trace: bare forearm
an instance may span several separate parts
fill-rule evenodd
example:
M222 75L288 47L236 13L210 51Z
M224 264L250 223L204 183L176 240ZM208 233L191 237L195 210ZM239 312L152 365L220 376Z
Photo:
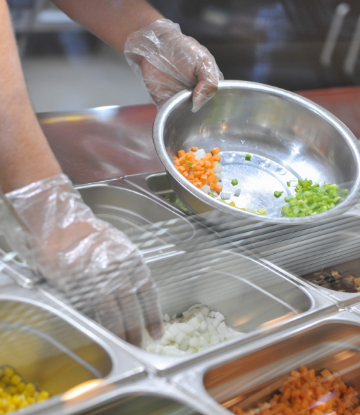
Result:
M61 170L42 132L32 108L27 92L10 20L6 0L0 0L0 122L0 184L3 191L7 192L26 185L38 180L58 174Z
M105 42L117 50L123 52L126 40L129 35L163 17L163 16L143 0L85 0L53 0L54 3L74 20L86 28Z

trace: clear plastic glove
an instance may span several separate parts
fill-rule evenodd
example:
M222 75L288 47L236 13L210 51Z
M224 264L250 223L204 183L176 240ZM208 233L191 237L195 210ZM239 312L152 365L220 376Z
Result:
M149 270L137 249L123 233L95 216L88 206L84 204L79 193L74 189L68 177L62 174L35 183L4 195L4 199L10 204L20 226L13 227L12 222L2 215L0 222L0 227L11 246L30 267L63 292L73 305L81 312L97 320L105 327L132 344L141 346L143 321L152 338L159 338L162 334L162 318L155 284L151 278ZM7 209L1 209L2 214Z
M199 110L216 93L219 80L223 78L214 58L206 48L190 37L183 35L178 24L166 19L159 19L150 25L136 32L129 36L125 45L124 53L129 64L139 79L143 81L156 105L160 107L170 98L177 93L189 87L195 87L193 94L193 112Z

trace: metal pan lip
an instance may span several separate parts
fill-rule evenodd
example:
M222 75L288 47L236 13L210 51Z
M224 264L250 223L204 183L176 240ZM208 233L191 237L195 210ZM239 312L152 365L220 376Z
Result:
M287 280L308 297L311 303L309 310L289 319L284 322L276 323L268 328L261 328L253 331L238 339L234 339L212 347L201 352L182 357L175 357L155 354L133 346L120 338L116 340L122 348L143 364L148 372L161 376L165 376L180 369L192 366L198 362L210 359L215 356L221 355L235 348L240 349L247 345L252 343L260 338L266 338L272 331L281 332L287 327L306 322L318 313L323 314L329 313L336 309L336 304L314 290L305 287L305 284L299 284L288 278L280 272L255 259L239 253L228 251L227 253L241 258L245 258L277 274L279 278ZM186 251L176 251L167 255L145 259L145 263L150 263L160 261L171 256L186 254ZM215 251L219 250L209 248L208 250Z
M107 355L111 362L111 367L109 373L101 379L105 380L130 378L139 374L145 371L144 366L126 352L121 350L115 342L116 337L100 326L97 323L82 315L64 302L55 297L45 284L40 284L31 290L20 287L14 284L5 290L0 295L0 302L7 301L32 306L48 312L61 320L102 348ZM131 367L128 371L121 370L122 364L122 359L127 359Z
M355 182L350 192L344 201L340 204L326 212L317 215L300 218L287 218L285 217L273 218L244 211L234 208L218 201L211 197L206 195L199 189L194 186L176 169L167 153L163 138L166 121L169 115L176 109L177 105L189 99L193 91L188 89L180 92L166 102L157 114L154 121L153 128L153 139L156 151L166 170L181 187L184 191L201 200L204 204L208 205L209 210L217 210L235 216L263 222L276 223L287 225L297 225L318 222L343 213L356 204L360 196L360 155L357 140L352 132L336 117L328 111L310 100L283 89L259 83L245 81L227 80L225 81L219 81L218 90L235 89L241 89L262 92L288 100L308 109L317 114L326 122L333 126L342 136L349 147L356 162L357 169Z
M122 178L102 181L103 182L93 182L85 184L77 185L74 188L79 191L88 189L101 187L106 188L113 188L120 191L126 192L142 197L144 201L148 200L172 214L176 220L183 221L189 226L189 233L191 231L191 235L188 239L166 243L164 240L162 245L148 249L140 249L141 254L145 257L150 257L160 255L164 252L175 250L175 246L194 239L196 235L196 230L193 223L189 221L189 217L181 212L181 211L173 207L166 203L164 203L156 197L149 191L144 190L135 185L131 181L127 181L125 178L135 176L131 175ZM149 174L143 175L148 176ZM143 174L138 175L142 176Z
M360 303L360 292L354 293L339 292L335 290L325 288L315 284L308 280L293 272L287 270L280 265L276 265L271 259L267 259L268 253L266 252L259 255L260 256L259 262L266 264L268 267L278 271L290 279L294 281L298 284L304 286L307 290L311 289L316 291L331 301L336 303L338 307L345 307L353 305ZM360 234L359 234L348 229L347 229L337 231L340 233L349 234L357 238L360 238ZM344 219L347 217L352 218L359 216L350 211L341 217Z
M79 399L76 399L72 402L59 399L51 405L41 404L40 408L35 406L24 410L24 415L36 414L37 415L61 415L65 414L70 415L85 414L92 410L100 414L103 406L116 404L120 400L138 396L143 394L149 397L168 399L185 406L191 410L201 415L205 415L210 413L216 415L226 415L222 407L216 402L204 403L201 401L206 400L206 395L194 397L184 393L184 391L176 385L172 384L165 378L156 378L144 375L143 379L137 379L130 383L126 383L118 384L106 382L91 390L89 394L85 392Z
M172 383L176 385L188 394L195 396L201 395L205 395L204 402L211 404L215 402L218 403L206 390L204 384L204 376L211 370L235 360L246 356L258 351L282 342L295 335L315 328L321 325L330 324L342 324L346 323L360 327L360 311L356 313L349 310L338 310L328 315L320 316L311 320L306 324L301 323L297 325L284 330L280 333L275 333L246 345L242 348L233 350L211 358L205 361L199 362L190 369L187 369L174 373L169 377ZM230 414L225 408L223 414Z

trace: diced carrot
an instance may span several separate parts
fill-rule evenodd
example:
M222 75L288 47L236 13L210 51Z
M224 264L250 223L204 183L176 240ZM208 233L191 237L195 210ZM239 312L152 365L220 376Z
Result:
M177 158L174 162L175 167L176 166L179 166L180 164L180 162Z
M188 179L189 180L193 180L194 179L194 175L193 174L189 174Z
M185 155L185 159L188 160L190 160L195 157L193 152L191 151L190 151Z
M217 147L212 150L211 151L212 154L218 154L220 151L219 147Z
M214 175L213 177L210 173L208 176L208 179L207 179L209 183L211 183L215 180Z
M223 187L219 184L216 184L214 188L216 192L220 193L222 188Z
M191 151L197 151L198 149L198 147L193 147L192 146Z
M213 190L215 189L215 184L214 183L210 183L210 189Z
M182 157L185 156L185 151L184 150L180 150L179 152L178 150L178 157Z
M221 158L221 156L216 154L216 155L213 156L214 161L220 162Z
M200 178L202 176L202 172L200 171L196 171L198 172L194 172L194 176L198 178Z
M288 377L279 390L281 394L274 394L268 402L262 402L258 403L257 408L250 409L240 414L245 415L281 415L328 415L332 414L341 415L360 415L359 399L354 396L358 394L353 387L345 385L338 373L331 372L327 370L323 370L320 375L316 376L313 369L309 370L303 366L298 371L293 371ZM232 412L236 413L235 407Z
M178 169L181 173L184 173L186 170L184 166L179 166Z

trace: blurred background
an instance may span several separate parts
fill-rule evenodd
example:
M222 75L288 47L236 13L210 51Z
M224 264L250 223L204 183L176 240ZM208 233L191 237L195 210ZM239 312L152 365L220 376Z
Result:
M356 85L360 83L359 51L360 45L360 2L356 0L342 1L334 0L152 0L149 2L166 17L180 24L184 33L195 38L209 49L214 56L226 79L239 79L260 82L294 91ZM109 105L131 105L151 102L149 96L129 68L123 56L116 52L71 20L47 0L8 0L12 16L28 88L36 112L68 110Z

